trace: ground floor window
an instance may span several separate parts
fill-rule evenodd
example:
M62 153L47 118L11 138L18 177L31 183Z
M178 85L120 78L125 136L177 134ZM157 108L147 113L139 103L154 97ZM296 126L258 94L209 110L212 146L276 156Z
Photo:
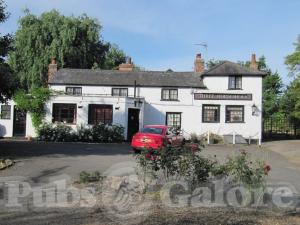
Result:
M52 122L65 123L70 124L74 124L76 123L77 109L77 105L75 104L53 103L53 109L52 118L53 116Z
M111 124L113 121L113 106L111 105L94 104L90 104L89 107L89 114L88 123L91 124L100 124L98 123Z
M244 106L226 106L226 122L229 123L240 123L244 122Z
M0 116L1 114L1 119L11 119L11 105L1 105L1 109Z
M167 112L166 115L166 125L171 126L177 128L181 128L181 113L179 112Z
M220 121L220 105L203 105L202 112L202 122L207 123L219 123Z

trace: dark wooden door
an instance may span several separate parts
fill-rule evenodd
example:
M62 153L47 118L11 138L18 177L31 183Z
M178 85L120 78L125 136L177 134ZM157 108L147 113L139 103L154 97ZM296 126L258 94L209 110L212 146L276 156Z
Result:
M132 140L133 135L139 131L139 116L140 110L138 109L129 108L128 111L128 121L127 136L127 140L130 141Z
M16 136L25 136L26 134L26 112L20 110L15 107L14 110L14 116L13 135Z

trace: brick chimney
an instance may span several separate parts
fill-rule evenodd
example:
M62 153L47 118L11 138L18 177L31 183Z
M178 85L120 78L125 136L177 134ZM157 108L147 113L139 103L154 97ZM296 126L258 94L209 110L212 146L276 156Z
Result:
M204 71L204 61L201 57L201 54L200 53L196 55L196 58L194 62L194 71L197 73L203 73Z
M258 70L258 66L256 60L256 55L254 54L253 53L251 57L250 68L254 70Z
M51 79L52 81L52 79L54 75L57 71L57 66L56 59L54 58L52 58L51 62L48 67L48 83Z
M123 63L119 65L119 71L133 71L133 67L134 67L133 65L130 57L127 57L126 59L126 63Z

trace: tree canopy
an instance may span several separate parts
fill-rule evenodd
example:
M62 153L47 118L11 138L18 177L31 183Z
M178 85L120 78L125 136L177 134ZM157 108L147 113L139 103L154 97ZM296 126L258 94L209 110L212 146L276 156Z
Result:
M12 37L9 33L3 36L2 37L0 32L0 102L4 102L6 99L11 97L15 89L16 85L16 80L13 75L12 71L9 66L6 62L6 58L9 50L11 50L11 45ZM0 0L0 24L5 22L7 19L9 15L5 10L6 6L3 0Z
M288 66L292 74L296 74L300 75L299 73L300 71L300 35L299 35L296 43L293 44L296 46L296 47L294 52L286 57L285 62Z
M85 14L78 17L61 15L58 11L54 10L44 13L39 16L31 14L27 9L24 16L19 21L19 27L15 35L15 39L13 45L14 49L9 56L9 62L12 68L18 76L23 88L28 89L44 86L47 80L47 69L51 58L57 58L58 67L85 68L91 69L94 65L98 65L100 68L111 69L115 68L116 64L125 61L125 54L115 46L103 40L100 35L101 27L100 23L95 19L90 18Z

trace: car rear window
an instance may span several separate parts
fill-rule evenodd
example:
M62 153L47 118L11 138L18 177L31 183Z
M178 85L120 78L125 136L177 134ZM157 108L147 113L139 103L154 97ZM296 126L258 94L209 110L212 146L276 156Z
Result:
M143 128L142 133L146 133L157 134L162 134L163 130L162 128L147 127L145 128Z

